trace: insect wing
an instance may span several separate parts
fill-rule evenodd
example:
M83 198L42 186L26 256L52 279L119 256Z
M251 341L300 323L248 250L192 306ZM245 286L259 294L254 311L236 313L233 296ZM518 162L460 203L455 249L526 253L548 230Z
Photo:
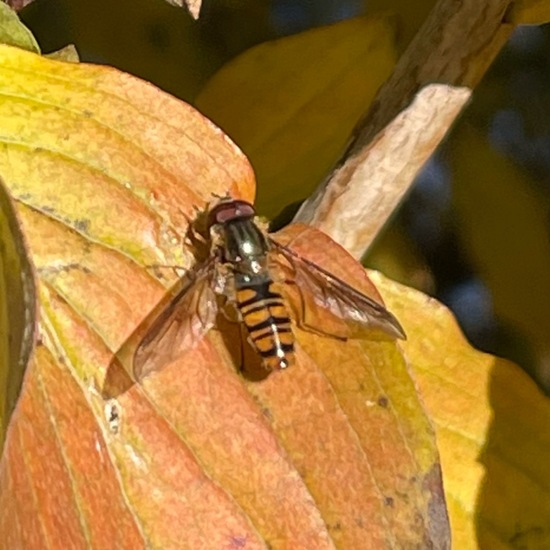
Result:
M385 307L312 262L304 258L289 248L271 239L272 259L286 274L287 281L295 284L300 295L301 307L295 309L299 321L307 328L312 328L319 332L325 332L336 337L350 337L365 336L365 331L382 333L385 337L405 339L405 333L399 322ZM316 306L329 311L334 317L346 323L345 333L341 330L322 330L322 326L308 320L308 313L315 317L313 310ZM283 256L283 262L276 256Z
M215 264L212 259L188 275L184 285L174 296L168 304L161 304L146 321L147 326L143 337L135 350L133 361L133 367L134 375L138 380L152 372L158 370L192 347L214 325L218 309L217 302L212 283Z

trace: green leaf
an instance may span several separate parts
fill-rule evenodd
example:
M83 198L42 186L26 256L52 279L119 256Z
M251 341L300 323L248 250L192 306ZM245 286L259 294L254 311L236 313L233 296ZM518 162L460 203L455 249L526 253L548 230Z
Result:
M3 2L0 2L0 43L18 47L36 53L40 53L40 49L37 42L28 28L22 24L17 15L12 9Z

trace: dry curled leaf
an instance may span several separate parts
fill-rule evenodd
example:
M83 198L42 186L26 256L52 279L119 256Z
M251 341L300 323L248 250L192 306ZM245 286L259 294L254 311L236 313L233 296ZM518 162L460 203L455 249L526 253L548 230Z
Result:
M170 4L178 7L182 7L185 4L190 15L195 19L199 18L202 2L202 0L165 0Z

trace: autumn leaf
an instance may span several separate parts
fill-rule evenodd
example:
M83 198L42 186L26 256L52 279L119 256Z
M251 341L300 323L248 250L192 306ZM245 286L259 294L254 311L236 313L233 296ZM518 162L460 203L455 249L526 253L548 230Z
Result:
M423 410L396 342L340 341L297 329L297 365L255 382L239 374L235 354L239 340L224 330L213 330L173 364L135 384L124 370L117 371L115 353L178 277L157 265L192 266L195 252L185 239L189 220L217 194L253 200L254 183L250 165L230 140L193 109L145 83L113 69L52 61L14 48L0 47L1 126L0 171L13 197L38 275L40 341L28 368L21 396L11 421L0 469L0 534L10 547L93 548L344 548L448 547L447 523L433 431ZM377 298L360 265L324 235L291 228L277 238L290 239L295 249Z
M257 207L261 213L272 217L291 201L306 198L326 176L347 144L352 130L395 64L396 54L393 43L394 31L390 17L357 18L265 43L250 49L224 67L210 80L197 99L197 106L236 141L250 159L258 176L259 186Z
M31 266L27 257L25 242L20 230L15 210L2 183L0 181L0 250L1 254L0 271L0 450L3 443L9 419L14 408L21 388L24 372L34 344L35 332L36 298L34 278Z
M546 23L550 20L550 8L549 3L545 0L516 0L511 5L506 14L506 21L518 25L524 25L528 24L533 25L538 24L538 25Z
M510 362L473 349L465 339L452 315L445 307L421 293L384 279L378 274L372 272L371 277L380 289L389 308L398 316L409 336L402 346L425 404L435 427L440 454L454 547L464 550L485 550L542 549L550 547L550 469L550 402L523 370Z

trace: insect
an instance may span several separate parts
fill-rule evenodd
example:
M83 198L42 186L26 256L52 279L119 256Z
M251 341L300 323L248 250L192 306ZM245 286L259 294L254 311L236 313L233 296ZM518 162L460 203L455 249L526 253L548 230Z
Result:
M251 344L268 370L286 369L294 360L295 341L288 305L284 295L285 284L294 284L302 296L307 293L317 307L322 307L341 320L357 324L361 327L378 329L391 338L405 338L405 334L397 319L380 304L307 259L268 236L255 221L256 213L253 206L248 202L226 198L216 203L208 213L207 225L210 242L210 256L190 270L187 281L153 321L135 350L133 365L135 374L139 378L159 368L176 357L214 326L219 309L218 296L224 297L237 311ZM296 322L306 329L305 302L292 310L298 312ZM320 332L316 327L308 327L313 331Z

